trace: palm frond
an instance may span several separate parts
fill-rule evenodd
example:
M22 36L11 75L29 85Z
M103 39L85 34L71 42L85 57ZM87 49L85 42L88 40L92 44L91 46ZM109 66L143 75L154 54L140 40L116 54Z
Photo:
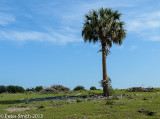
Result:
M112 47L112 43L118 44L121 45L122 43L122 42L126 36L126 31L123 26L124 26L124 21L123 23L120 19L121 15L118 11L119 10L113 11L113 10L109 8L103 9L105 8L100 8L98 11L94 10L90 11L89 13L85 15L85 23L83 25L82 35L85 42L88 42L86 41L97 43L95 42L99 41L102 43L100 44L105 43L107 47Z

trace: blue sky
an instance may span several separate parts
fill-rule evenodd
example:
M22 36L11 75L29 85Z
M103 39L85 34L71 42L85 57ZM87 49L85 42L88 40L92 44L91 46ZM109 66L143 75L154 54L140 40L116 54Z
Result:
M121 46L114 45L111 49L111 53L107 59L107 72L112 81L112 86L115 88L127 88L135 86L142 86L147 87L151 86L156 87L160 87L160 33L160 0L151 1L153 0L133 0L135 1L127 0L78 0L0 0L0 85L19 85L28 88L41 85L45 87L55 84L60 84L71 88L72 89L78 85L84 85L88 90L91 85L100 88L99 80L102 80L102 64L101 53L97 53L101 48L99 43L95 44L84 43L81 35L84 19L84 15L93 9L98 9L102 7L107 8L111 8L114 10L118 10L123 14L121 19L126 23L125 28L127 31L127 37Z

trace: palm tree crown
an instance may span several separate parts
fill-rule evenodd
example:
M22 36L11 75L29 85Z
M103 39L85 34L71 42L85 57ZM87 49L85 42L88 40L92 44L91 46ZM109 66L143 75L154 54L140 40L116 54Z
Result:
M123 40L126 36L125 29L124 31L123 25L124 27L124 22L120 21L121 14L116 10L117 11L112 11L112 9L105 9L101 8L99 11L93 10L87 14L85 16L85 21L82 32L82 35L85 42L87 41L96 43L96 42L100 41L102 43L100 44L105 44L108 48L112 47L112 43L113 43L121 45Z

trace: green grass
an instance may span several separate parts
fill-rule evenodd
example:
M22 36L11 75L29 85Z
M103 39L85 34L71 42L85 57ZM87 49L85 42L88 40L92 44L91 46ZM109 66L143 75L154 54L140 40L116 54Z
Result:
M123 91L117 89L116 91L115 89L115 94L119 96L123 94L125 94L125 95L122 99L118 100L114 99L115 100L94 99L88 100L77 99L70 101L44 101L40 102L24 103L19 103L20 100L28 99L33 98L48 97L64 95L79 95L83 96L92 95L99 95L103 92L100 90L87 91L65 92L61 92L57 94L43 94L39 93L23 94L0 94L0 114L43 114L44 119L76 119L82 118L87 119L129 119L127 118L134 119L160 119L160 91L154 92L125 92L125 90L121 90ZM24 111L13 112L9 112L5 109L7 109L11 107L33 107L37 109L32 109Z

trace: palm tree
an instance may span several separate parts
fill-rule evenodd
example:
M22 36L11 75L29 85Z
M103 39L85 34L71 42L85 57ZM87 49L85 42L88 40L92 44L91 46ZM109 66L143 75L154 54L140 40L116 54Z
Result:
M112 46L113 43L120 45L121 45L123 40L126 36L126 33L123 26L124 26L124 21L123 23L120 19L121 15L117 10L115 11L114 11L111 9L105 8L107 9L105 9L102 8L97 11L95 10L90 11L89 13L85 15L85 22L83 26L82 33L83 38L85 42L89 41L89 43L92 42L94 43L99 42L101 43L102 49L99 51L102 51L102 58L103 74L103 78L102 82L103 88L103 96L109 96L108 81L107 73L106 68L106 58L110 51L109 50Z

